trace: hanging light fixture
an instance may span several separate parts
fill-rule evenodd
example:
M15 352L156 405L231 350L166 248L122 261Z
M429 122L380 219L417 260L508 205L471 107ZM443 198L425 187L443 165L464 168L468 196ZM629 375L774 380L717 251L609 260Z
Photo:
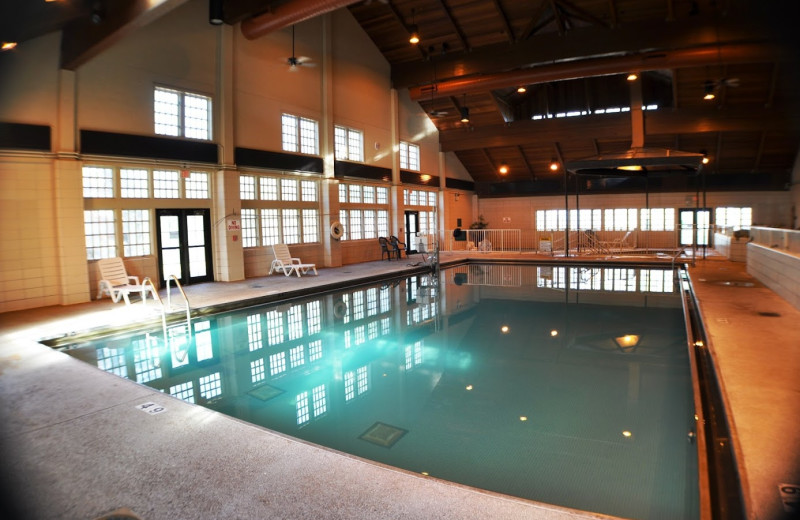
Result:
M469 116L469 108L465 106L459 107L459 109L461 117L461 119L460 119L462 123L467 123L470 121Z
M703 100L711 100L715 99L715 87L714 82L710 81L706 81L704 85L704 95Z
M635 73L631 73L626 77L627 81L634 81L638 79L638 75Z
M414 45L418 44L420 40L419 31L418 27L415 23L415 11L416 10L412 9L412 23L409 28L410 32L409 42Z
M526 86L522 85L521 85L517 87L517 93L525 93L527 90Z
M503 175L507 174L509 172L509 168L507 164L501 164L498 169L498 172Z
M549 169L552 171L557 171L559 168L559 163L554 159L550 162Z
M221 25L224 23L223 16L223 0L209 0L209 23L212 25Z

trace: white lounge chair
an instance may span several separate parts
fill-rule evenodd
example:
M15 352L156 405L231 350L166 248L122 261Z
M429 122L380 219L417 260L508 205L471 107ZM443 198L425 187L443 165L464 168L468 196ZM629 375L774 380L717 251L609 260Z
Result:
M97 299L101 298L104 293L109 295L114 303L118 302L121 298L125 301L126 305L130 305L129 293L139 293L143 303L146 303L146 298L147 292L152 292L156 289L151 285L141 285L137 276L128 276L123 260L119 257L98 260L97 264L100 278L98 285L98 290Z
M283 272L284 275L289 276L293 272L299 277L303 274L307 274L309 270L313 270L314 274L318 275L315 264L311 263L302 263L299 258L291 257L287 244L274 244L272 247L275 258L272 262L268 276L275 272Z
M610 252L613 253L621 253L624 248L630 248L634 246L628 245L627 241L630 236L631 238L632 232L628 231L623 237L608 241L600 241L599 244Z

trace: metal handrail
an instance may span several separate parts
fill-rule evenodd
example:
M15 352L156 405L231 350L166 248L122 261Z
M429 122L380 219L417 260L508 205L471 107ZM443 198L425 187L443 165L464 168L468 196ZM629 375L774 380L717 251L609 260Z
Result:
M191 306L188 298L179 281L175 275L170 275L166 280L167 304L170 310L172 310L171 299L171 288L170 286L171 280L174 280L176 285L183 297L186 304L187 329L189 340L191 341L192 332L191 329Z

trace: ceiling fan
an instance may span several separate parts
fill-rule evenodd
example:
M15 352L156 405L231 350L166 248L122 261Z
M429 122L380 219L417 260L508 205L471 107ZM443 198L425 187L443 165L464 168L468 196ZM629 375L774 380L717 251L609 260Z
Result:
M295 27L293 24L292 29L292 55L285 60L289 66L289 71L293 72L298 71L300 66L311 67L317 66L312 62L310 57L302 56L296 56L295 51Z

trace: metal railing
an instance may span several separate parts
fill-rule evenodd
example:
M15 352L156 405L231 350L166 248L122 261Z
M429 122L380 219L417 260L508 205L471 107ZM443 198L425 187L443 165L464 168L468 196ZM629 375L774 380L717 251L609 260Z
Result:
M563 230L501 229L460 229L457 234L452 230L446 230L442 245L443 251L451 252L464 251L480 253L493 251L506 252L518 252L563 255L568 243L570 255L591 254L615 254L659 252L673 253L680 248L679 239L679 230L669 231L653 231L635 230L629 231L589 230L570 230L569 233Z

